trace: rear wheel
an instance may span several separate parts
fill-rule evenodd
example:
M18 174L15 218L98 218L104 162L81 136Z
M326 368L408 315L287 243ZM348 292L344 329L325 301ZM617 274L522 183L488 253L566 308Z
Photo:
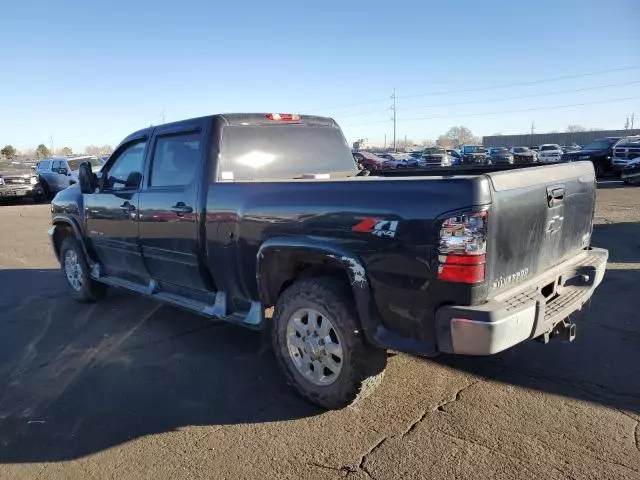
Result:
M289 382L302 397L324 408L333 409L342 408L367 396L382 380L386 363L386 351L367 344L357 320L354 306L347 294L346 287L339 281L329 278L313 278L302 280L289 287L279 298L274 311L272 341L275 354Z
M107 286L92 279L89 274L89 267L86 261L83 250L75 238L68 236L63 239L60 249L60 260L62 269L66 277L69 290L73 298L77 301L85 303L95 302L103 298L106 294Z

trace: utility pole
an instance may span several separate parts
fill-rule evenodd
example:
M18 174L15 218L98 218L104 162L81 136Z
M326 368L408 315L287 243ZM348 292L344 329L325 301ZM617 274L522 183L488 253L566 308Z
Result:
M395 152L397 151L396 146L396 98L395 89L394 87L392 96L393 102L392 108L393 112L393 151Z
M629 117L626 117L625 126L624 124L624 129L627 130L629 129L630 125Z
M50 133L50 153L52 157L54 154L54 148L52 135Z
M405 133L404 140L404 148L406 152L407 146L407 136Z
M535 121L532 121L531 128L531 134L532 136L535 132Z
M631 119L631 127L632 131L634 127L634 118L635 114L636 113L632 112Z
M384 137L384 145L383 150L386 150L387 142L387 135L385 132Z

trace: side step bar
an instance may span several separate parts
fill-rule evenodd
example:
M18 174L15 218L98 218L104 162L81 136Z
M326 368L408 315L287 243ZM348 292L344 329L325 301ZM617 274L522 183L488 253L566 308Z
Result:
M248 312L238 312L228 315L226 307L226 294L221 291L215 292L215 302L211 304L191 299L180 295L159 291L157 282L151 279L148 284L144 285L115 277L101 275L93 269L90 276L95 280L108 285L129 290L159 301L188 310L209 318L216 319L257 329L262 328L263 314L260 302L251 302L251 306Z

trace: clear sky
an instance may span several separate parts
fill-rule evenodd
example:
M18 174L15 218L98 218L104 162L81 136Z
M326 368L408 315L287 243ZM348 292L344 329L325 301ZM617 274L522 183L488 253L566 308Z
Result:
M406 135L415 140L434 139L453 125L468 125L476 135L527 132L534 120L537 133L565 129L571 122L594 128L623 128L625 117L635 110L636 126L640 124L640 0L475 1L333 1L170 1L4 0L0 48L4 69L0 79L0 144L12 144L20 149L31 148L52 138L56 149L67 145L80 152L88 144L116 144L131 131L162 121L162 111L167 122L211 113L249 111L303 112L334 116L343 127L349 142L363 136L381 143L385 134L392 136L390 97L395 87L397 96L398 137ZM620 69L628 69L518 86L492 87ZM592 105L546 108L591 102ZM495 113L536 108L527 112Z

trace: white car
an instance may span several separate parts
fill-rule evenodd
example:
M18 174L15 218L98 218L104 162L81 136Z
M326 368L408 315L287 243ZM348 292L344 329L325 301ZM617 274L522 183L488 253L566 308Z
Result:
M563 153L561 146L554 144L544 144L539 146L538 155L539 161L546 163L556 162L560 162L562 157Z
M80 164L84 162L90 162L95 173L99 172L105 162L94 156L82 156L72 158L60 157L47 159L39 161L36 167L36 172L45 191L48 196L52 196L73 184L78 182L78 172Z

